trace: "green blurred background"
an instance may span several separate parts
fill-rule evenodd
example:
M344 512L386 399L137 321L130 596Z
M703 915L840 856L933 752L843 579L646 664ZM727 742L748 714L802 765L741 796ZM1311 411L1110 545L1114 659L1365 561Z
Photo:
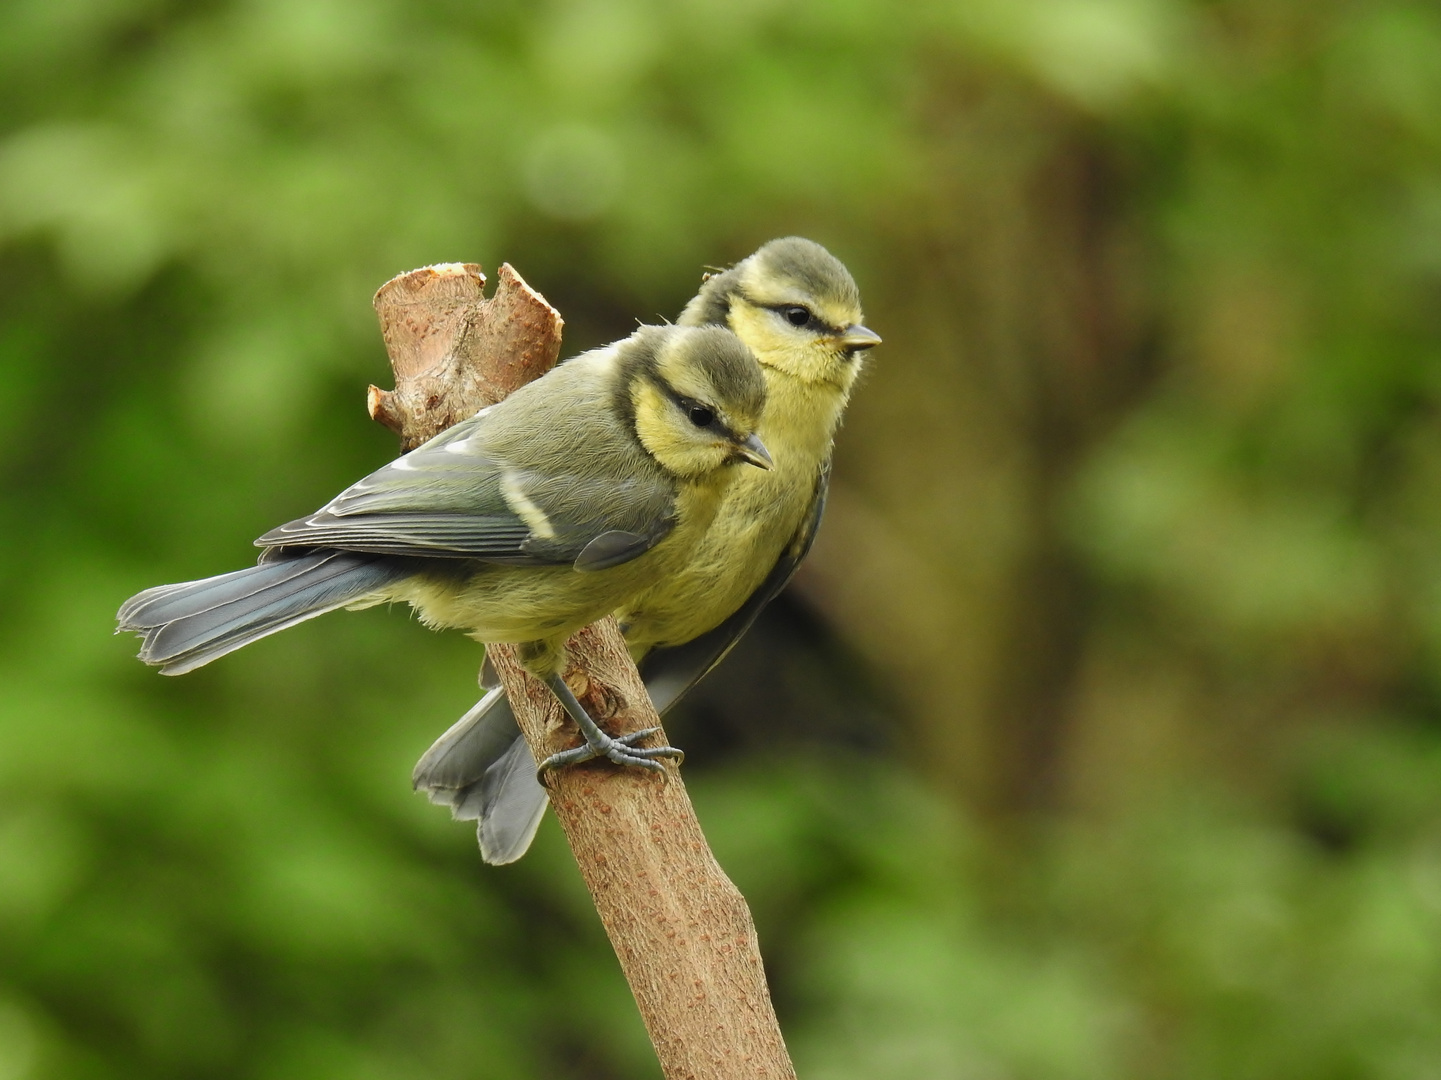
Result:
M136 589L245 565L252 539L394 455L393 437L364 417L364 385L389 380L369 297L392 274L433 261L512 262L564 312L570 353L678 311L701 273L789 232L823 241L853 269L881 335L841 436L831 511L804 577L672 726L707 834L754 907L787 1037L808 1080L1025 1080L1441 1078L1441 10L1423 0L1010 0L893 4L875 0L6 0L0 7L0 576L0 1078L627 1078L659 1075L620 974L553 821L520 865L483 868L471 833L408 789L414 759L475 697L476 646L384 609L314 621L178 681L156 677L111 630L117 604Z

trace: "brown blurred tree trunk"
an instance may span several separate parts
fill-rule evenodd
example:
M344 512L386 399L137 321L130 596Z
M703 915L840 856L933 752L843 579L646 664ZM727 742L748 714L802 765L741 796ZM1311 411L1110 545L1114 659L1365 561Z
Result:
M891 679L900 705L913 721L916 760L967 806L1003 819L1047 807L1064 793L1068 728L1087 624L1087 585L1066 535L1065 502L1077 465L1149 380L1143 345L1144 305L1123 286L1140 278L1137 249L1119 209L1119 173L1082 118L994 77L938 78L920 122L934 127L935 158L917 200L889 233L905 245L905 278L867 284L869 302L893 313L899 324L878 326L887 343L857 397L838 449L835 497L800 586ZM903 427L907 440L884 437Z

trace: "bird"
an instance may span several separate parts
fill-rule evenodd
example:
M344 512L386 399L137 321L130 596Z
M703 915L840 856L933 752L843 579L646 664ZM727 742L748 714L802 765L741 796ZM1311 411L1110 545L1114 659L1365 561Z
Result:
M680 757L673 747L638 748L634 744L656 729L612 739L593 722L562 679L568 636L683 566L692 547L703 538L736 472L770 470L774 461L756 431L766 398L764 375L750 351L725 327L644 326L620 342L575 357L362 479L314 513L268 531L255 542L264 551L255 566L206 579L146 589L119 608L117 631L142 635L139 658L169 674L185 673L267 635L332 610L407 601L429 627L462 629L481 642L516 643L521 664L550 687L580 729L586 744L542 762L546 769L595 757L663 772L658 757Z
M772 240L730 269L707 275L676 321L681 326L730 328L757 358L766 379L767 405L757 432L772 452L776 466L763 474L750 469L727 488L713 522L682 565L626 599L614 611L658 713L663 714L722 660L769 602L782 591L809 550L825 506L834 437L862 367L864 354L882 338L864 325L859 290L845 265L819 244L799 236ZM514 862L529 848L549 799L502 690L483 672L488 693L429 748L413 770L412 785L461 820L475 820L483 860L494 865Z

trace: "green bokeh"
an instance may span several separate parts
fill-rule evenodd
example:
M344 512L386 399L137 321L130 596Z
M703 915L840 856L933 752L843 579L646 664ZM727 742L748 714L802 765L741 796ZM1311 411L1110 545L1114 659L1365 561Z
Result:
M883 337L841 437L836 496L799 608L759 637L678 725L697 806L718 855L753 903L787 1035L803 1076L833 1080L1193 1078L1432 1080L1441 1074L1441 14L1420 1L978 0L962 3L587 0L467 4L449 0L11 0L0 7L0 687L0 1078L603 1078L659 1075L623 980L554 823L516 867L482 868L469 833L408 790L410 764L475 698L476 646L384 609L317 620L176 681L155 676L111 630L117 604L139 588L244 565L253 536L321 502L395 452L392 438L362 415L364 385L389 379L368 297L390 275L429 262L510 260L563 311L571 352L679 310L705 267L735 261L775 234L809 234L849 262Z

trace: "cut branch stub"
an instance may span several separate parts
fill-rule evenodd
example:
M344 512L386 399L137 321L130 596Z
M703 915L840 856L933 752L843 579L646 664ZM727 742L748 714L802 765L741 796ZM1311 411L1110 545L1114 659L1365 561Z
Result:
M422 268L393 278L378 290L373 300L396 379L395 391L369 387L366 401L371 416L399 435L405 453L549 370L558 360L563 320L507 263L500 268L495 294L489 301L483 297L484 275L477 263L452 263Z

